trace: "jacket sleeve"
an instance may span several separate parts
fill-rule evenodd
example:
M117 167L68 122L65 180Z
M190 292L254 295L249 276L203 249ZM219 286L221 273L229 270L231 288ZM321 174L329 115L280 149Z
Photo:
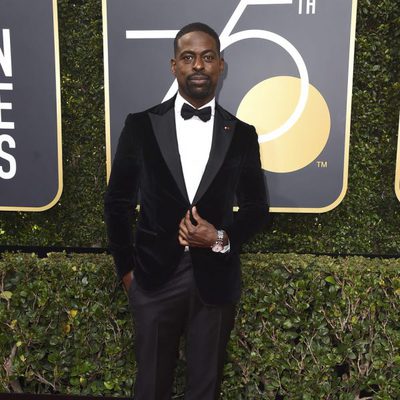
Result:
M258 136L252 125L248 134L248 144L236 191L237 203L239 209L234 218L234 222L229 226L224 228L229 238L232 251L239 251L242 244L250 239L255 234L263 229L266 225L269 218L269 209L266 185L263 171L261 167L259 146L258 141Z
M139 133L135 128L134 117L131 113L126 119L124 127L120 136L112 167L110 178L105 197L104 207L106 224L110 251L113 256L118 276L121 280L123 276L134 268L134 251L133 224L135 216L138 199L139 180L141 161L141 147L138 138Z

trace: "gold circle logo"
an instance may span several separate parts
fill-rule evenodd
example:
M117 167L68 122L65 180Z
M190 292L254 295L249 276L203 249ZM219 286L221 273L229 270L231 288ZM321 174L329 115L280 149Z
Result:
M329 137L331 122L329 109L325 100L318 90L310 84L307 103L302 114L295 124L282 135L272 140L260 143L261 160L263 169L273 172L284 173L296 171L306 166L316 159L325 147ZM242 100L237 111L237 117L248 123L253 124L260 136L276 129L288 119L296 106L300 95L301 81L298 77L279 76L264 80L253 87Z

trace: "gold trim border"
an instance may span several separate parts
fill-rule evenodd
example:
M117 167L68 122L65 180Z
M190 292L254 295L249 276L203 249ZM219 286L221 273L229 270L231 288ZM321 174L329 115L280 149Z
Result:
M53 207L59 200L62 194L63 188L63 173L62 150L62 125L61 102L61 89L60 66L58 19L57 0L52 0L53 12L54 47L55 65L56 100L57 128L57 147L58 169L58 189L56 194L52 201L44 206L36 207L28 207L0 206L0 211L19 211L40 212L45 211Z
M354 63L355 41L356 30L357 8L357 0L352 0L352 12L350 34L349 59L347 94L346 119L345 132L344 162L343 169L343 183L342 190L337 199L329 205L321 208L289 208L271 207L270 212L289 213L324 213L332 210L338 206L342 201L347 193L348 185L349 152L350 140L351 116L353 81Z
M271 212L282 213L324 213L332 210L338 206L342 201L347 193L348 185L349 152L350 138L351 114L353 82L354 62L355 40L357 12L357 0L352 0L352 10L350 34L349 61L347 95L345 134L344 158L343 179L343 183L342 190L338 197L334 202L327 206L319 208L272 207L270 209ZM108 44L107 8L107 0L102 0L103 21L104 59L104 77L105 99L105 120L106 142L106 153L107 183L109 178L111 170L111 148L110 125L110 109L109 86Z
M394 187L397 198L400 202L400 114L399 112L399 117L398 136L397 155L396 161L396 165L395 180Z
M346 118L344 150L343 175L343 183L342 190L337 199L332 203L327 206L319 208L300 208L290 207L286 208L280 207L271 207L270 211L283 213L317 213L321 214L332 210L340 204L346 195L348 186L349 168L350 129L351 121L351 103L353 96L353 83L354 61L354 54L356 34L357 8L357 0L352 0L351 22L350 33L349 60L349 67L347 87L347 97Z
M111 140L110 117L110 101L109 78L108 47L108 27L107 4L107 0L102 0L102 9L103 31L103 36L104 78L104 89L105 111L105 130L106 152L106 179L108 184L109 176L110 176L112 163L111 162L112 157L111 150Z

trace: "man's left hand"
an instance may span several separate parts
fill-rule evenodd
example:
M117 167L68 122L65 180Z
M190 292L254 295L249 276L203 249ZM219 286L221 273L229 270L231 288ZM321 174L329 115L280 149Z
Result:
M192 207L192 215L194 219L197 223L197 225L193 225L190 218L190 211L188 210L184 218L182 218L179 228L179 240L180 244L184 246L197 247L211 247L215 242L217 238L217 231L215 227L207 221L205 219L201 218L197 211L196 207Z

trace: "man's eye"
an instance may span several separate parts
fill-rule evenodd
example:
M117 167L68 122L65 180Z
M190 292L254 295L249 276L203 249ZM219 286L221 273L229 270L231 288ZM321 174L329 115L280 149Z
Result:
M191 55L185 55L184 57L183 55L183 60L185 61L189 61L193 60L193 56Z
M206 55L203 57L205 61L209 62L214 60L214 56L212 55Z

